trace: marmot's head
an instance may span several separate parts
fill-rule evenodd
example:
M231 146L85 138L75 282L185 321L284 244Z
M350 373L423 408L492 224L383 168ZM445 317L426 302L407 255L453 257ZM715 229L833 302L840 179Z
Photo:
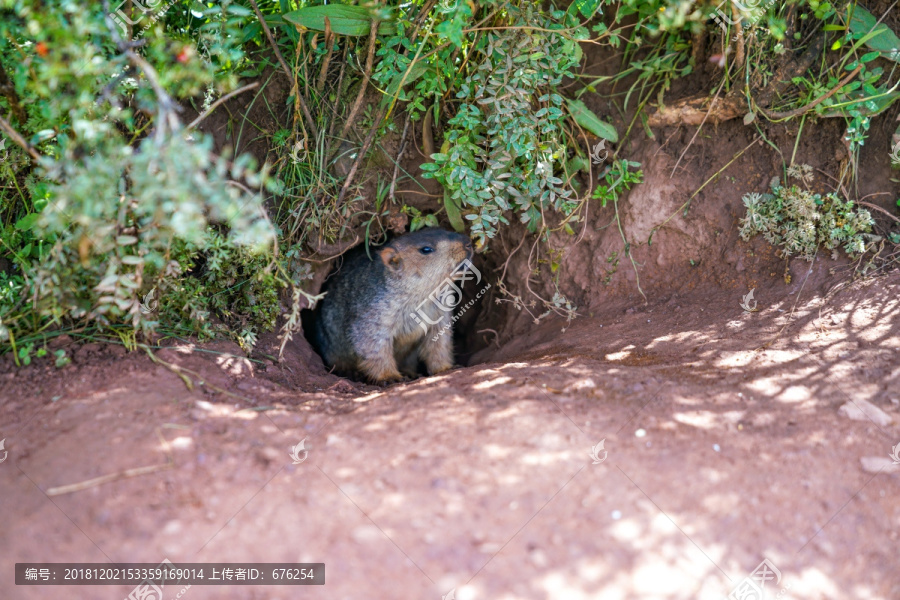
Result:
M396 282L405 292L418 296L425 297L431 293L453 274L464 260L473 258L473 248L471 240L464 235L436 228L427 228L416 232L403 235L393 240L377 252L385 267L388 278Z

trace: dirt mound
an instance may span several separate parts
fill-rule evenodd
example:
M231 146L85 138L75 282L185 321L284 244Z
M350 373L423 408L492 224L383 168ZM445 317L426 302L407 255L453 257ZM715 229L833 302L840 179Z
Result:
M387 389L365 387L324 375L300 392L291 377L304 368L299 360L283 370L238 357L234 347L196 348L179 344L155 354L193 381L193 390L171 369L139 353L127 355L96 347L78 350L74 364L52 374L40 364L0 375L0 420L9 458L0 464L2 572L11 573L15 562L59 561L124 562L302 561L326 563L327 584L303 592L321 598L389 597L440 598L455 588L456 598L722 598L767 557L780 572L781 598L899 597L896 556L900 478L887 457L900 438L898 303L900 276L896 273L835 292L832 296L760 293L758 313L741 310L739 293L710 290L685 294L632 311L602 310L569 326L563 336L548 322L471 367ZM286 588L193 586L189 598L293 598ZM839 416L839 406L864 400L883 409L890 422L855 421ZM126 597L130 589L58 588L69 598ZM6 576L0 585L4 599L49 597L45 588L13 586ZM289 450L303 439L309 457L295 465ZM876 473L864 470L860 458L887 458Z
M405 597L508 598L722 598L766 558L780 571L770 598L900 598L898 545L900 476L889 455L900 443L899 272L854 282L846 259L786 260L761 240L741 241L737 233L744 193L764 190L790 156L819 170L818 189L831 191L829 178L847 158L837 120L813 123L795 148L797 132L773 124L746 127L739 121L708 128L695 140L693 127L657 130L655 140L633 135L616 154L642 164L646 180L614 205L593 205L574 237L553 234L560 269L534 268L530 237L517 225L504 230L475 264L491 283L504 271L510 292L525 299L527 309L518 310L494 289L459 325L456 336L464 369L384 389L331 376L300 335L287 346L282 363L275 334L265 335L249 358L234 344L167 340L148 354L61 338L53 343L73 354L73 363L58 370L47 357L17 369L9 358L0 360L1 507L0 572L10 574L15 562L325 562L328 582L303 594L323 598ZM854 193L888 208L899 188L890 178L887 146L895 111L873 121L873 134L858 158L866 172ZM193 586L187 598L289 598L286 588ZM531 292L548 299L558 291L578 306L579 319L533 318L543 310ZM57 595L73 598L125 597L131 590L70 586ZM0 578L0 598L56 597L44 589L14 585ZM674 96L694 94L707 73L679 82ZM411 148L403 168L415 174L423 157ZM584 99L599 114L613 113L598 96ZM753 288L758 311L748 313L740 304ZM845 404L863 411L863 421L841 416ZM309 454L299 463L289 454L302 440ZM332 267L326 262L316 269L314 289ZM614 67L590 66L597 76Z

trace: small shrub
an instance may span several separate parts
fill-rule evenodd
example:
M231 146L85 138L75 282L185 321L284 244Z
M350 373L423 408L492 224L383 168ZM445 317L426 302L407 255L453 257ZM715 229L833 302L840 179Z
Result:
M741 220L740 236L746 241L754 235L761 234L770 243L780 247L786 256L797 255L809 261L813 259L820 245L831 252L836 258L838 248L842 247L849 256L856 257L866 252L880 237L870 234L874 222L868 210L857 209L852 201L844 201L834 192L823 195L796 186L783 186L777 177L771 181L772 194L748 193L743 199L748 214ZM811 167L803 165L788 169L788 175L806 184L811 180Z

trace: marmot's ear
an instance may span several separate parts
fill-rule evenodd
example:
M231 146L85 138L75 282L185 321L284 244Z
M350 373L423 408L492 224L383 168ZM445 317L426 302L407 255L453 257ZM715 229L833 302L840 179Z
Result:
M380 257L385 266L392 271L399 271L402 264L402 258L400 252L389 246L387 246L378 251Z

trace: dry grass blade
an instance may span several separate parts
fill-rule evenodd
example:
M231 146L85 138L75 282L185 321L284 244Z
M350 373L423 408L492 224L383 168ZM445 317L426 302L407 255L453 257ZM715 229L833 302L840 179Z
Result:
M174 460L168 443L157 428L156 433L162 445L165 449L166 459L166 463L122 470L118 472L94 478L72 484L50 488L45 492L47 496L57 496L84 490L122 479L144 475L174 468Z
M255 12L263 30L277 58L289 80L295 82L295 78L282 55L268 25L265 20L257 4L256 0L249 0ZM299 86L297 86L297 100L300 105L307 124L313 137L317 137L317 128L308 107L305 97L299 92Z

